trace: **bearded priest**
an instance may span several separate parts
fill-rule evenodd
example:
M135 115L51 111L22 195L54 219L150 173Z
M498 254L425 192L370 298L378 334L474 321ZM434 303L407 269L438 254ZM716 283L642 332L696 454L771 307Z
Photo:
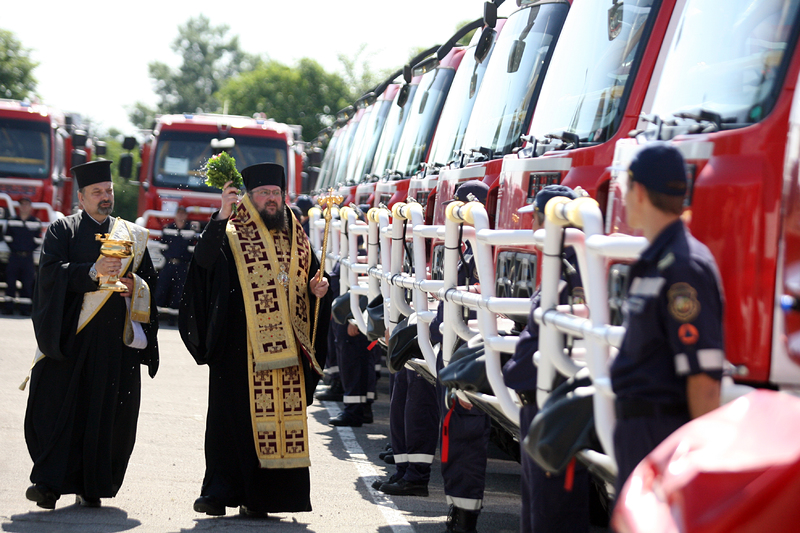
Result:
M244 168L241 173L247 191L240 200L238 190L228 182L223 186L220 210L213 215L196 245L180 306L179 325L182 339L197 363L209 365L209 392L205 442L206 469L200 496L194 503L194 511L214 516L224 515L227 507L239 507L239 513L261 518L272 512L310 512L309 439L306 410L324 368L331 298L327 278L318 279L319 263L300 224L286 204L285 168L275 163L261 163ZM319 298L321 305L319 324L315 324L314 309Z

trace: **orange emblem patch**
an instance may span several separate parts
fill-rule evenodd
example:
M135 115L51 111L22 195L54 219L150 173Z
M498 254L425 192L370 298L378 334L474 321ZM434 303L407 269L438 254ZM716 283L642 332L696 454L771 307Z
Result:
M693 345L698 341L699 337L699 333L696 327L691 324L685 323L680 326L678 330L678 334L679 338L683 344L688 345Z

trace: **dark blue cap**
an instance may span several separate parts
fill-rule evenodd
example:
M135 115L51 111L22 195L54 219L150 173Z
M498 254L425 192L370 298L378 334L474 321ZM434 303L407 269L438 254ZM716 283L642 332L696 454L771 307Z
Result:
M647 145L635 155L629 166L628 171L631 180L642 184L649 190L672 196L684 196L687 188L686 166L683 158L678 149L670 143L662 142L654 142Z
M479 180L471 180L460 185L457 189L455 195L455 199L464 203L471 201L470 195L474 196L474 199L484 204L488 195L489 188L486 184Z
M571 199L577 198L577 195L569 186L554 184L543 187L536 195L533 204L534 210L544 215L545 206L552 198L559 197L565 197Z
M303 216L308 216L308 210L314 206L313 200L307 195L299 195L296 200L295 205L300 208Z

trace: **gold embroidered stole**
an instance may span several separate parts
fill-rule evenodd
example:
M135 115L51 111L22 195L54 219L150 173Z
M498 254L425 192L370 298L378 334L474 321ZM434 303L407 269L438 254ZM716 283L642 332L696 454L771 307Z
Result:
M294 217L289 218L294 225L293 236L301 235L303 239L290 238L287 231L276 231L274 237L246 194L226 228L242 289L248 330L247 345L250 374L249 384L255 447L262 468L294 468L310 466L306 412L305 380L299 350L310 346L309 333L308 269L310 264L310 247Z
M133 256L122 259L121 277L125 275L130 267L131 272L138 270L146 250L149 230L118 217L110 231L110 238L121 240L129 240L133 242ZM84 295L78 323L77 332L81 331L104 305L113 292L108 290L97 290ZM136 298L139 293L145 295L144 289L135 292L132 304L133 319L139 321L149 321L150 304L149 293L149 287L140 277L140 290L143 284L146 289L147 298ZM128 320L131 320L131 313L128 313ZM144 317L147 320L139 320Z

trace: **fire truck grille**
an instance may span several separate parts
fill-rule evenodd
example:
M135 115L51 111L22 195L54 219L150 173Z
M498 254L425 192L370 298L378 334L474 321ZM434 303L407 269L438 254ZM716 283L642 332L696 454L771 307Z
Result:
M614 264L610 266L608 278L609 312L610 323L613 325L622 325L623 319L623 304L627 297L629 282L629 276L630 264Z
M428 196L430 191L426 190L421 190L416 192L416 201L423 207L427 206L426 205L428 200Z
M535 290L537 262L536 254L521 252L505 251L498 255L496 267L496 297L530 298Z
M543 172L541 173L531 173L529 179L527 200L526 204L532 204L537 193L545 186L553 184L560 184L561 176L559 172Z
M379 197L379 202L383 204L388 206L393 195L392 193L381 193Z
M443 264L444 260L444 247L443 243L438 245L434 246L431 266L431 280L443 280L443 272L444 268Z

